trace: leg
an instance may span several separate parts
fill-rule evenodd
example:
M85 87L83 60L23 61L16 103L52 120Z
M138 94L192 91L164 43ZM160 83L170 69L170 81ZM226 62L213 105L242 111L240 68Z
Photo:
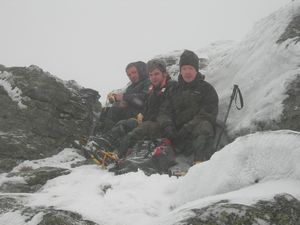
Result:
M134 145L138 141L147 138L147 139L151 139L156 138L160 136L160 127L158 123L156 122L149 121L145 121L128 133L121 141L119 147L119 156L122 157L126 156L127 150Z
M203 120L202 119L195 127L192 133L192 148L194 156L194 162L200 161L204 161L208 160L213 153L212 148L213 141L214 135L214 129L212 125L209 121Z

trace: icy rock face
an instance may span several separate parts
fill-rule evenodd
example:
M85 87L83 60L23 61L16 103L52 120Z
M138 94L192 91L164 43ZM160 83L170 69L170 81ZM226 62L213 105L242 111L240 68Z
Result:
M59 210L48 208L32 208L24 206L22 197L16 197L0 196L0 212L1 216L0 221L1 224L26 224L47 225L51 225L55 224L60 225L97 225L93 222L88 220L83 219L82 216L76 213L64 210Z
M295 1L288 4L257 23L244 39L240 43L226 42L214 43L207 47L196 51L200 59L200 71L204 73L207 81L211 83L216 89L219 95L219 120L223 121L228 107L233 85L238 84L243 94L245 106L241 111L235 110L233 105L227 121L227 129L231 138L259 131L270 130L290 129L300 131L300 123L298 122L300 118L300 50L300 1ZM164 55L156 56L164 59L167 63L169 73L173 79L177 79L179 67L178 64L180 55L182 51L176 51Z
M49 180L62 175L65 175L71 172L70 170L62 168L48 167L42 167L37 169L27 168L24 167L23 171L17 172L12 172L7 174L7 176L8 180L1 185L0 186L0 192L13 193L31 193L36 191L40 188ZM19 179L15 179L18 178L19 176Z
M255 204L250 206L239 204L233 204L226 201L222 201L211 205L204 208L191 210L195 214L190 218L180 223L180 224L185 225L207 225L212 224L217 225L232 224L230 225L247 224L256 224L260 225L269 224L277 225L288 224L300 224L300 203L297 199L290 195L283 194L275 196L273 200L269 201L260 201Z
M96 91L89 89L82 88L74 82L65 82L44 71L36 66L24 67L15 67L7 68L1 65L0 70L0 163L0 172L6 172L20 162L26 159L33 159L44 158L56 154L62 149L71 145L73 141L83 135L88 135L93 119L93 111L101 111L101 105L98 100L100 96Z

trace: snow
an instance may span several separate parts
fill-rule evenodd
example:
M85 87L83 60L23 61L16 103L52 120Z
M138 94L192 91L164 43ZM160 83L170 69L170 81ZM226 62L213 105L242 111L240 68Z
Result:
M264 182L272 180L289 179L293 179L300 180L300 165L298 162L300 158L300 137L299 133L290 131L273 131L269 132L257 133L239 138L234 142L223 148L222 151L215 153L209 161L192 167L187 175L180 180L176 192L179 197L174 199L174 205L181 205L194 199L202 198L208 196L224 193L252 185L258 182ZM194 182L195 179L199 182Z
M66 149L58 155L43 160L27 161L23 165L32 166L36 168L48 165L54 165L58 167L71 169L71 173L48 181L38 193L28 194L25 201L27 206L36 207L52 207L56 209L69 210L81 214L84 218L100 224L116 225L123 224L141 224L145 225L166 224L172 224L191 215L190 209L204 207L208 205L225 199L230 202L250 205L261 199L269 200L275 195L281 193L289 193L300 200L300 133L287 130L260 132L238 138L232 143L213 155L209 161L193 166L184 177L178 178L161 175L145 176L142 171L116 176L96 165L85 165L74 168L69 167L75 160L84 160L81 156L77 154L75 149ZM20 165L13 170L17 171ZM5 223L9 225L18 223ZM2 176L0 181L6 177Z
M22 168L29 168L36 169L42 167L49 167L54 166L60 168L70 169L71 165L84 160L84 157L78 154L76 149L69 148L65 148L64 150L58 153L58 154L51 157L37 160L27 160L21 163L12 170L12 172L18 172L22 170Z
M0 84L4 89L7 93L11 100L17 103L18 107L21 109L26 109L27 107L27 106L23 104L24 99L22 97L22 91L17 87L13 87L12 84L13 82L11 73L5 71L3 72L0 71Z

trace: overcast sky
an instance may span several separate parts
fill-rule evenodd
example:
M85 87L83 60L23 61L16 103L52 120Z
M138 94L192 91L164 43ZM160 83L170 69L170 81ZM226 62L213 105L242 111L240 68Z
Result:
M119 88L125 85L128 81L124 69L129 62L140 60L147 61L156 55L175 50L188 49L195 50L216 41L223 40L241 40L257 21L291 1L290 0L171 0L0 0L0 64L7 66L27 66L34 64L64 80L76 80L80 85L97 90L103 96L100 101L104 100L109 90Z

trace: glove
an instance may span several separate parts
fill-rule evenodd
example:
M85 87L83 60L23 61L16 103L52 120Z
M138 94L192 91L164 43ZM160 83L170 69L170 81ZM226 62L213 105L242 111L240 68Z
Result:
M169 139L173 141L174 140L176 139L178 135L176 129L172 126L167 126L164 130L164 136Z
M188 137L189 137L192 132L193 128L194 127L189 124L185 124L179 131L178 135L180 139L184 139Z

